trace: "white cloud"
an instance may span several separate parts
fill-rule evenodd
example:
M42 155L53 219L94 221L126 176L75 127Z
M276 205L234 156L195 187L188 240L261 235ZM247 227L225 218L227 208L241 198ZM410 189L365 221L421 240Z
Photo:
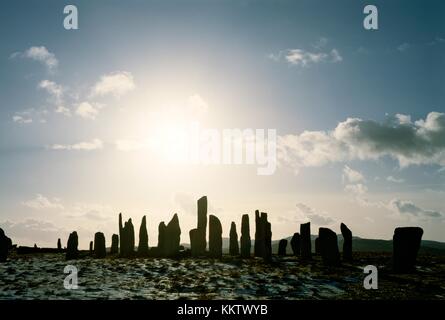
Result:
M39 110L32 108L21 111L16 111L12 117L13 122L20 124L28 124L32 123L36 121L42 123L46 123L46 117L48 113L49 112L45 109L41 109Z
M55 144L49 147L50 149L55 150L66 150L85 151L89 151L98 150L103 148L103 142L99 139L94 139L91 141L81 142L74 144L71 145Z
M356 183L364 181L364 177L363 174L358 171L351 169L349 166L345 165L343 169L343 181L351 183Z
M368 188L363 184L360 183L356 184L349 184L345 186L344 190L348 193L350 193L355 196L361 196L365 195L368 191Z
M307 219L309 219L312 224L319 226L330 225L334 223L336 221L324 213L322 214L318 213L312 208L302 203L298 203L296 206L298 211Z
M98 114L99 112L99 107L96 107L91 104L92 103L87 102L83 102L79 104L76 109L76 114L81 117L83 118L90 119L94 120Z
M413 123L407 121L409 116L401 117L382 123L371 120L363 120L359 118L349 118L339 123L333 131L305 131L301 134L280 136L278 140L278 156L281 165L293 168L296 172L303 167L316 167L335 162L344 162L354 160L376 160L384 157L388 157L397 160L402 168L410 165L435 164L445 167L445 113L430 112L425 119L418 120Z
M24 202L22 203L23 205L33 209L63 209L63 207L61 203L60 204L60 199L55 198L51 199L50 199L46 197L41 194L37 194L35 198Z
M106 75L103 75L97 83L93 87L91 92L92 96L102 96L110 94L116 97L119 97L131 91L135 88L134 78L130 72L114 72Z
M53 97L58 100L59 100L62 98L63 92L63 87L52 81L48 80L43 80L39 83L38 87L45 90Z
M33 122L32 118L27 118L21 115L14 115L12 118L14 122L21 124L28 124Z
M399 178L397 178L392 176L388 176L386 180L390 182L398 183L402 183L406 180Z
M66 106L59 105L55 110L56 113L58 113L62 114L66 116L71 116L71 111L70 109L65 107Z
M337 49L334 48L329 51L317 51L313 52L302 49L290 49L283 51L281 51L277 54L269 54L268 57L270 59L278 62L284 57L285 61L292 65L304 67L308 67L311 65L319 63L337 63L343 61L343 58L340 53ZM322 43L319 43L313 46L318 46L317 49L321 49Z
M445 216L443 212L437 211L429 210L421 208L410 201L406 201L398 199L394 199L389 202L388 208L394 212L401 215L409 215L420 218L444 218Z
M21 56L37 61L43 64L47 67L49 71L54 71L57 67L59 62L53 53L49 52L47 48L43 46L33 46L26 50ZM15 53L10 57L15 57L19 54Z

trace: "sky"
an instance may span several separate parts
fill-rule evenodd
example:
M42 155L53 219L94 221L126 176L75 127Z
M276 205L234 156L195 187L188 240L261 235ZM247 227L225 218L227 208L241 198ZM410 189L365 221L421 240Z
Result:
M346 223L357 237L391 239L397 226L421 226L424 230L423 239L445 241L445 76L445 3L441 1L362 1L354 0L322 1L250 0L204 1L34 1L3 1L0 14L0 226L14 242L23 245L55 246L59 237L65 244L70 231L78 230L81 248L86 248L97 231L104 232L109 246L112 233L118 233L118 213L133 220L137 236L142 216L146 214L150 245L156 245L158 224L178 213L182 232L181 242L189 242L188 231L196 226L196 201L205 194L209 200L209 214L215 214L222 221L224 237L228 237L230 222L235 221L239 231L242 215L247 213L253 222L255 209L268 213L274 239L281 239L299 231L300 223L311 221L313 235L323 225L340 233L340 222ZM192 123L219 132L228 129L276 130L276 169L270 175L258 175L258 164L204 164L178 161L186 128ZM378 8L378 30L365 30L363 8L370 3ZM68 4L76 5L78 12L78 30L65 30L63 8Z

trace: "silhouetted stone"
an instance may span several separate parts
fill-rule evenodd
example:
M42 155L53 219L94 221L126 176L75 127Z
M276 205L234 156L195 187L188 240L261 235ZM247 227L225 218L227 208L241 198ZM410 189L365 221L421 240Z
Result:
M301 240L300 245L300 250L301 258L306 260L311 259L312 254L311 251L311 239L310 226L310 222L299 225L301 226L300 227L300 238Z
M112 254L117 254L119 249L119 236L117 234L113 234L112 237L112 242L110 252Z
M291 246L293 253L295 256L299 256L300 254L300 234L295 232L291 240Z
M125 221L124 225L122 229L122 222L121 213L119 216L120 238L120 242L121 246L120 251L120 255L123 257L130 257L134 255L135 240L134 231L134 227L132 223L132 219L130 218L126 223Z
M283 239L279 241L278 251L278 255L283 256L287 255L286 254L286 250L288 242L288 240L284 239Z
M179 253L180 241L180 237L181 231L177 214L174 214L173 218L171 220L166 227L165 232L165 241L164 256L169 257L177 257Z
M122 217L122 213L119 213L119 236L120 244L119 242L120 253L122 256L123 240L124 237L123 232L123 228Z
M352 261L352 234L351 230L344 224L342 222L340 227L343 238L343 253L342 251L343 256L343 260L348 261Z
M8 237L5 235L4 230L0 228L0 262L6 262L9 250L12 248L12 240Z
M158 227L158 240L157 251L159 256L163 256L165 254L166 248L166 230L167 228L164 222L161 222Z
M419 227L401 227L395 229L393 239L393 268L395 272L400 273L405 273L414 271L416 262L417 254L420 247L423 233L423 229Z
M255 235L254 254L258 257L262 257L268 261L271 257L272 253L271 238L272 234L271 233L271 226L267 219L267 213L263 212L262 211L260 216L259 210L255 210L255 218L256 228Z
M265 213L264 212L266 221L265 222L265 228L264 245L264 249L263 258L267 261L271 260L272 254L272 240L271 223L267 221L267 214Z
M105 258L106 256L106 250L105 237L103 233L102 232L98 232L95 234L94 243L94 256L97 258Z
M209 219L209 256L215 258L221 258L222 256L222 228L221 224L219 220L216 216L210 214Z
M92 255L93 253L94 242L92 241L90 241L89 246L89 254Z
M229 237L230 238L229 247L229 251L230 255L235 256L239 255L239 251L238 236L236 229L236 225L235 222L232 222L231 225Z
M61 240L59 237L57 244L57 249L60 250L62 249Z
M255 210L255 233L254 252L254 256L257 257L263 257L264 253L264 233L265 231L263 222L260 216L259 210Z
M244 214L242 217L241 230L241 236L240 240L241 244L241 257L245 258L249 258L251 254L251 240L250 233L249 218L248 214Z
M203 252L200 252L200 247L197 243L200 241L201 237L198 235L199 231L198 229L193 229L189 231L191 254L192 257L196 257L200 255Z
M316 255L320 255L321 254L320 247L320 240L318 236L314 241L315 247L315 253Z
M208 197L204 196L199 199L197 203L198 209L198 223L197 228L198 232L196 234L196 247L197 245L196 252L199 254L204 254L206 250L207 243L206 242L207 218L207 213L208 205L207 198Z
M328 228L319 228L319 233L320 255L321 253L323 263L328 266L338 266L340 263L340 256L338 248L337 236L335 232Z
M66 260L75 259L78 257L78 236L76 231L70 233L67 243Z
M138 255L141 256L148 256L149 251L148 240L148 235L146 225L146 216L143 216L139 232L139 236Z

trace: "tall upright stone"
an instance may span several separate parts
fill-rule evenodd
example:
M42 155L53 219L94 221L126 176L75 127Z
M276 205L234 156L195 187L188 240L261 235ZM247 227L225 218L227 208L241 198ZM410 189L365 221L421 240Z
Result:
M8 237L6 235L3 229L0 228L0 262L6 262L9 251L11 249L12 245L12 240Z
M250 258L251 254L251 242L250 231L249 218L248 214L244 214L242 217L241 230L241 236L240 240L241 244L241 257L244 258Z
M76 231L75 231L71 233L70 234L67 242L66 259L66 260L77 259L78 255L78 236Z
M130 218L127 223L127 229L126 229L128 244L128 253L129 255L133 255L135 250L135 238L134 227L132 223L132 219Z
M146 224L146 216L143 216L139 232L139 236L138 255L141 256L148 256L149 251L148 240L148 234Z
M264 239L264 251L263 256L264 260L269 261L271 260L272 256L272 238L271 223L267 221L267 215L266 213L265 219L266 219L264 223L265 228Z
M122 214L123 213L119 213L119 242L120 240L119 246L120 250L120 254L123 255L122 249L123 247L123 242L124 238L123 231Z
M90 241L89 246L89 254L92 255L93 255L94 251L94 242L92 241Z
M331 266L338 266L340 263L340 256L338 246L337 234L329 228L319 228L319 236L320 252L322 259L324 265Z
M300 234L295 232L291 240L291 246L294 256L299 256L300 254Z
M57 245L57 249L60 250L62 249L61 240L62 239L58 238Z
M167 228L164 222L161 222L158 227L158 243L157 248L158 254L159 256L163 256L165 254L166 248L166 230Z
M165 240L164 256L169 257L176 257L179 255L180 241L180 237L181 231L177 214L175 214L171 220L167 225L165 229Z
M255 231L254 252L254 256L257 257L263 257L264 251L264 233L265 231L263 222L260 216L259 210L255 210Z
M287 255L286 254L286 250L288 242L288 240L287 239L283 239L279 241L278 251L278 255L283 256Z
M94 256L97 258L105 258L106 256L106 248L105 237L103 233L101 232L97 232L96 234L95 232L94 245Z
M419 227L400 227L395 229L393 237L393 268L395 272L400 273L408 273L414 271L418 252L420 248L423 233L423 229Z
M340 227L343 238L343 250L342 254L343 256L343 260L348 261L352 261L352 233L350 229L343 223L341 223Z
M197 201L198 211L198 219L197 228L198 232L196 233L197 241L195 242L197 247L196 250L198 254L203 254L205 253L207 244L206 240L207 220L207 215L208 205L207 198L208 197L204 196Z
M301 243L300 252L301 258L307 260L311 259L312 255L311 248L311 237L310 226L310 222L306 222L308 223L301 224L300 227L300 235Z
M236 230L236 226L235 222L232 222L231 225L229 236L230 240L229 245L229 251L230 255L234 256L238 256L240 254L239 252L238 235Z
M117 254L119 250L119 235L115 234L113 234L112 237L112 242L110 252L112 254Z
M222 256L222 226L219 219L215 216L210 214L209 219L209 256L215 258L221 258Z

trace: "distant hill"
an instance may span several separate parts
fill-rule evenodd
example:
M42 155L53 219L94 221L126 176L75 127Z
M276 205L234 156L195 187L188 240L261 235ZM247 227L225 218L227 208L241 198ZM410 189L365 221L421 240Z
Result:
M392 252L392 240L370 239L366 239L358 237L353 237L353 251L360 252ZM424 254L441 255L445 255L445 243L436 241L426 240L422 240L421 244L420 253ZM229 250L229 238L223 238L223 252L228 254ZM278 244L279 240L273 240L272 243L272 249L273 253L277 253L278 249ZM342 251L343 241L342 235L338 235L339 250ZM285 239L288 239L287 253L290 254L292 253L290 245L291 236ZM315 241L316 235L311 235L312 245L312 250L315 251ZM191 246L188 244L181 244L188 249ZM252 240L252 253L254 246L254 240Z

